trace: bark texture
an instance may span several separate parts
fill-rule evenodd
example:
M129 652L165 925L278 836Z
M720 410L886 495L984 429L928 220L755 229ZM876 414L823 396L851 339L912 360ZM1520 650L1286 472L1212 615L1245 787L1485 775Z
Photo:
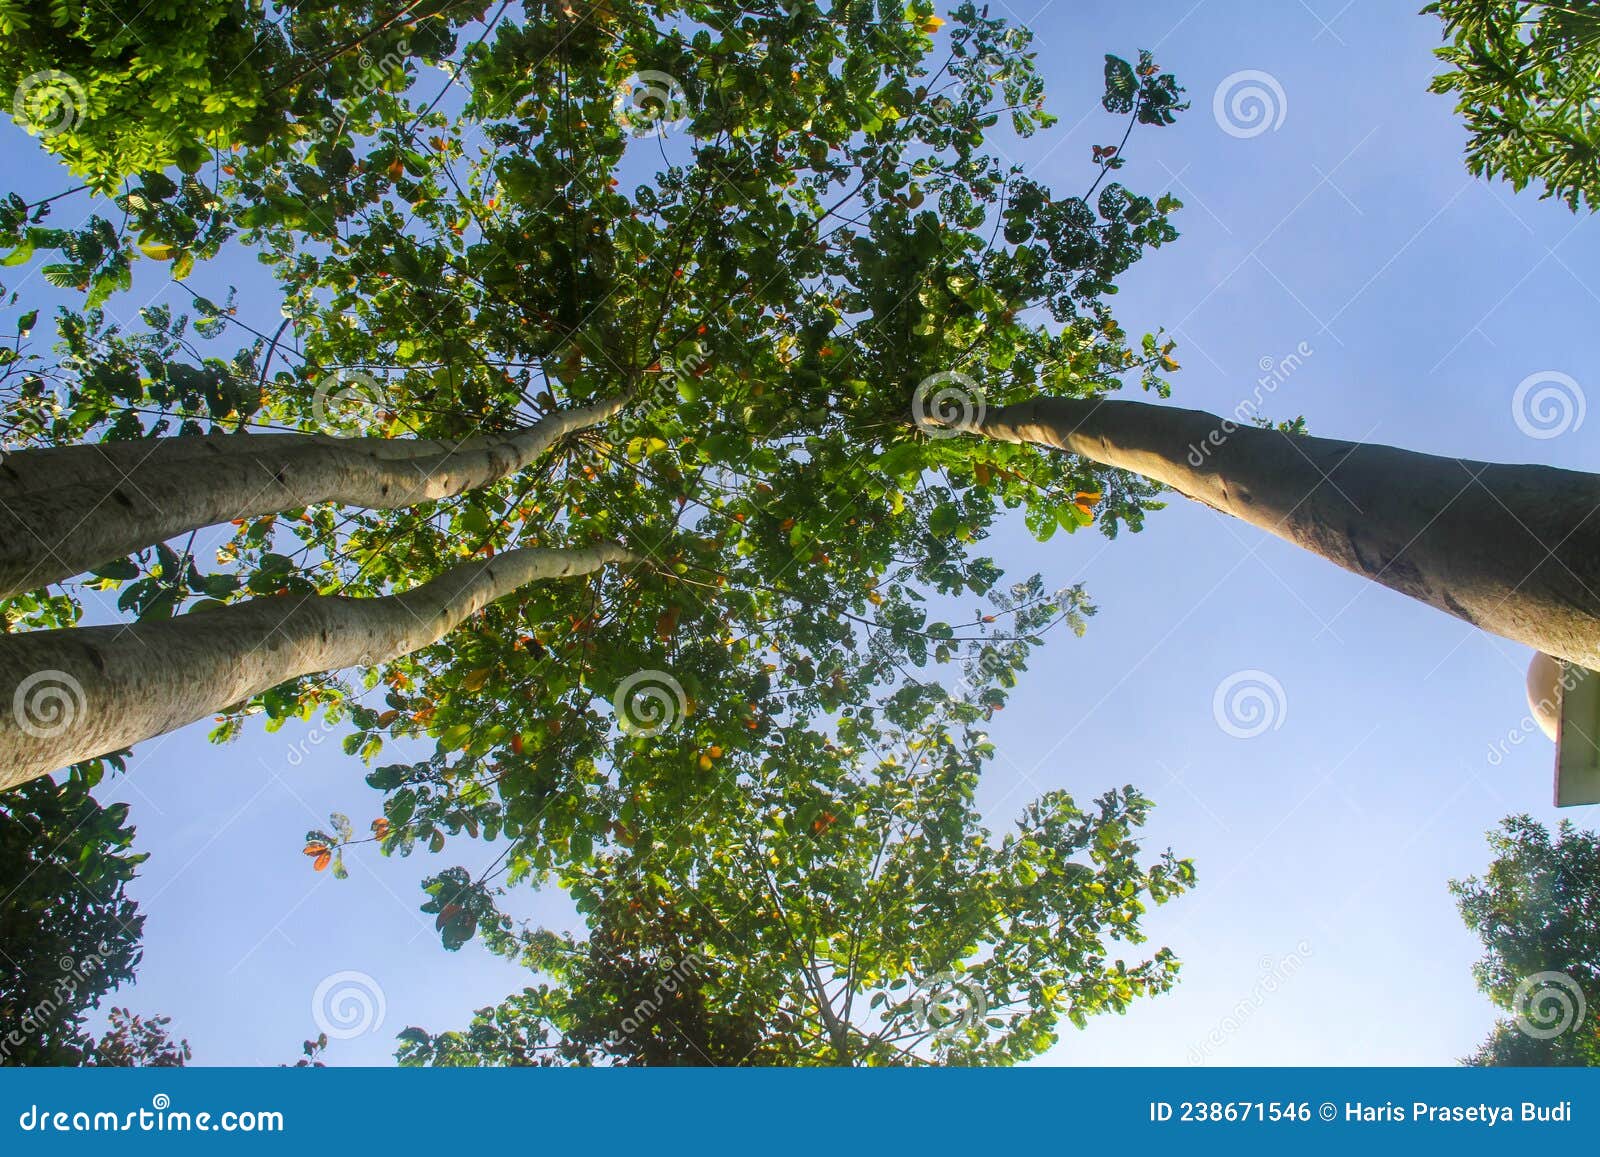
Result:
M551 414L532 426L510 434L480 436L455 444L436 441L283 434L185 436L18 451L0 460L0 598L49 585L179 534L221 523L325 502L380 510L397 509L457 495L496 481L532 464L561 437L598 425L624 407L626 396Z
M1347 569L1501 636L1594 670L1600 664L1600 476L1537 465L1498 464L1436 456L1389 447L1244 427L1209 413L1129 401L1042 398L989 412L973 432L999 440L1052 447L1142 475L1287 540Z
M486 605L532 582L589 574L608 565L639 561L621 546L604 544L582 549L517 549L490 560L462 564L433 580L401 594L365 600L323 595L265 598L216 610L145 623L30 632L0 638L0 790L205 718L297 676L381 662L435 642Z

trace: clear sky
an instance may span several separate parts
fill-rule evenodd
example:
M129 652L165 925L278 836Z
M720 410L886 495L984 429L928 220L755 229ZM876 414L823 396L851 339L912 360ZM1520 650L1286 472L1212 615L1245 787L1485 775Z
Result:
M1153 942L1172 946L1185 963L1179 987L1081 1032L1071 1030L1041 1064L1448 1064L1472 1049L1494 1019L1469 966L1480 945L1459 920L1445 885L1486 866L1483 834L1508 812L1591 824L1590 810L1550 808L1553 747L1541 738L1495 749L1524 716L1523 677L1530 653L1179 498L1115 544L1090 533L1033 543L1018 521L994 544L1018 577L1041 569L1054 586L1083 580L1100 610L1085 638L1053 637L992 729L1000 753L982 791L993 825L1003 825L1032 797L1056 786L1085 798L1131 782L1156 800L1151 846L1171 846L1198 861L1199 886L1147 920ZM1187 87L1194 107L1172 129L1136 131L1124 180L1140 193L1172 192L1184 201L1180 240L1143 261L1123 282L1119 314L1131 332L1164 325L1180 340L1173 403L1226 412L1257 393L1263 367L1297 354L1301 363L1262 397L1274 418L1305 416L1311 431L1445 454L1593 469L1600 414L1551 437L1530 437L1512 408L1517 386L1532 374L1568 374L1581 392L1600 375L1595 223L1466 174L1449 99L1426 93L1438 21L1377 0L995 0L992 10L1033 26L1060 125L1016 158L1063 191L1083 185L1091 144L1112 144L1119 133L1098 106L1102 54L1149 48ZM314 874L300 852L304 830L346 810L359 830L375 815L378 798L336 744L298 723L220 748L205 742L206 724L140 746L130 772L102 793L130 801L142 849L152 853L134 890L147 912L146 955L137 987L115 997L139 1011L170 1013L202 1064L291 1061L316 1030L312 1007L319 983L342 970L368 974L382 990L383 1022L363 1037L334 1042L329 1063L387 1063L395 1031L463 1026L473 1010L526 984L526 975L472 946L446 954L419 910L416 881L470 847L458 840L445 858L350 856L351 879ZM1271 724L1247 739L1222 727L1213 708L1219 687L1245 672L1268 689ZM68 186L53 162L10 125L0 130L0 161L24 195ZM1268 92L1272 124L1256 134L1227 99L1240 82ZM250 295L258 271L196 272L203 293L234 279L264 321L275 305ZM112 312L188 296L146 274ZM512 909L565 921L558 895L514 897ZM56 220L69 224L87 207L65 202ZM1498 516L1483 509L1483 534L1497 534Z

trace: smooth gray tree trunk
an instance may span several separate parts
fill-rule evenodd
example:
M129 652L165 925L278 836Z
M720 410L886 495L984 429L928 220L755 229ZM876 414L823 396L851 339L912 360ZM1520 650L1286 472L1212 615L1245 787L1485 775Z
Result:
M170 619L132 624L31 632L0 636L0 790L164 733L219 712L297 676L382 662L435 642L486 605L535 581L586 575L609 565L639 561L621 546L604 544L580 549L517 548L490 560L464 563L401 595L362 599L317 595L271 597Z
M1589 668L1600 667L1600 476L1537 465L1494 464L1239 425L1209 413L1130 401L1042 398L990 411L971 431L997 440L1056 448L1141 475L1315 553L1332 562L1491 632Z
M626 396L554 413L514 433L478 436L456 444L427 440L335 437L297 434L207 435L89 444L18 451L0 458L0 598L69 578L140 549L202 527L323 503L378 509L398 509L467 492L526 468L563 436L598 425L623 408Z

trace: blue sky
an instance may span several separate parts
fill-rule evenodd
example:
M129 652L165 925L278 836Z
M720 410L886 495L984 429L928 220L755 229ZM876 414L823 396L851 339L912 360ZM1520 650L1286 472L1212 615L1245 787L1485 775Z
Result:
M1334 568L1252 528L1176 498L1139 533L1111 543L1087 533L1036 544L1016 522L995 543L997 557L1018 576L1042 569L1053 586L1083 581L1100 609L1085 638L1054 637L991 730L999 751L981 799L996 827L1042 791L1062 786L1082 798L1131 782L1158 802L1149 840L1197 860L1199 888L1147 920L1153 942L1173 946L1185 964L1176 992L1067 1035L1041 1064L1447 1064L1475 1047L1495 1015L1469 976L1480 946L1456 915L1445 884L1485 866L1484 832L1512 811L1593 824L1587 810L1550 808L1553 748L1541 738L1490 753L1526 714L1522 685L1529 652ZM1513 394L1531 374L1564 373L1583 391L1597 372L1596 224L1555 204L1468 177L1449 99L1427 94L1439 24L1400 5L1338 0L993 4L993 10L1034 27L1059 126L1014 158L1063 190L1084 184L1090 148L1121 135L1098 107L1102 53L1148 49L1187 86L1194 108L1173 128L1135 133L1123 179L1140 192L1178 195L1182 237L1126 277L1118 309L1130 332L1165 325L1180 341L1173 403L1227 412L1255 393L1262 366L1309 349L1263 405L1275 419L1304 415L1312 432L1467 457L1591 468L1600 415L1550 438L1532 438L1514 418ZM317 1031L311 1007L320 983L343 970L368 974L382 990L383 1019L373 1032L332 1045L330 1064L386 1063L401 1027L454 1028L527 980L474 945L451 955L440 950L415 882L437 864L352 854L347 882L310 872L300 836L338 809L364 829L378 801L336 745L298 724L216 748L200 725L144 745L105 796L129 800L148 861L135 890L149 917L140 982L116 1002L171 1015L203 1064L283 1062ZM1212 109L1219 85L1247 70L1271 77L1272 127L1226 131ZM1267 730L1244 739L1218 725L1213 698L1241 672L1272 690ZM6 173L23 195L55 193L68 182L25 136L0 129ZM187 295L146 275L113 312L154 300L180 305ZM560 896L522 892L517 912L565 922ZM197 280L260 282L243 267ZM275 305L246 291L264 321Z

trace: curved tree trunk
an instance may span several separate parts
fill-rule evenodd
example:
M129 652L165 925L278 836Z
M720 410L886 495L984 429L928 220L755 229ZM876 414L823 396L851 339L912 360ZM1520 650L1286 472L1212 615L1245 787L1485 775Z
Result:
M1600 476L1536 465L1497 464L1435 456L1389 447L1243 427L1209 413L1128 401L1041 398L989 412L973 432L998 440L1052 447L1136 473L1305 548L1338 565L1487 630L1591 669L1600 666Z
M621 546L604 544L582 549L516 549L491 560L461 564L433 580L401 594L363 600L331 596L288 596L265 598L207 612L144 623L30 632L0 638L0 790L194 722L300 675L386 661L435 642L484 606L534 581L589 574L609 564L638 561Z
M156 543L205 526L327 502L370 509L397 509L464 493L526 468L563 436L598 425L624 407L626 396L552 414L519 432L470 438L454 445L437 441L288 434L186 436L18 451L0 460L0 598L45 586Z

